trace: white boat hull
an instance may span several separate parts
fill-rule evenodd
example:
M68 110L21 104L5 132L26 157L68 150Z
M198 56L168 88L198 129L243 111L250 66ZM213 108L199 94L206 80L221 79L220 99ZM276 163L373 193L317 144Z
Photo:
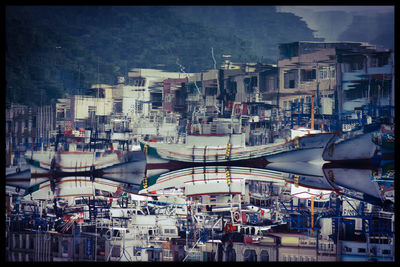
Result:
M66 152L43 151L27 152L25 155L26 162L35 168L32 173L40 173L40 170L47 171L51 170L53 168L58 171L63 172L72 172L70 173L89 171L93 168L96 169L101 169L113 166L114 165L134 161L145 160L140 151L129 152L116 150L109 150L111 151L95 152L86 151ZM53 166L52 165L53 159L54 161Z
M297 160L307 161L314 160L322 157L323 150L328 142L335 134L333 133L322 133L318 134L312 134L301 137L282 143L247 147L245 146L230 146L226 144L221 144L221 147L204 145L200 146L190 146L183 144L173 144L146 142L141 143L142 150L146 156L147 163L167 163L170 161L204 164L213 163L219 163L249 160L260 158L264 158L268 160L286 161L288 160L293 161ZM213 138L212 136L207 138Z
M16 173L8 174L6 177L6 185L12 186L25 189L29 187L30 183L31 174L29 169Z
M327 180L336 190L338 192L349 197L357 199L375 204L382 204L383 202L382 193L377 183L372 181L371 180L371 169L357 169L334 167L330 167L329 165L323 167L324 174Z
M55 198L63 198L86 197L91 197L95 195L96 189L99 190L107 191L112 193L118 190L122 186L121 183L104 179L97 179L93 181L90 180L90 177L64 177L55 182L56 190L53 191L51 188L51 182L48 180L30 187L25 191L25 198L37 200L52 200Z
M139 193L145 193L172 188L179 189L189 189L184 194L190 193L191 195L202 194L219 194L232 192L243 193L239 187L247 180L253 180L258 181L271 182L283 185L286 183L294 183L296 174L266 169L230 166L206 166L202 167L197 167L187 168L169 172L154 176L149 176L141 184ZM332 188L323 176L303 175L297 175L298 179L298 185L307 186L311 188L332 190ZM228 187L227 176L229 176L231 182Z
M370 133L366 133L343 141L333 140L327 144L327 147L322 156L325 161L335 161L356 160L360 160L371 159L377 149L377 145L372 142L371 135Z

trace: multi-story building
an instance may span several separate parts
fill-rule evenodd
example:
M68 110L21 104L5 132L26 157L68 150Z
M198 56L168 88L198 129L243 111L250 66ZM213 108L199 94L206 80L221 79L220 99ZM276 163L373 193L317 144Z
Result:
M80 234L65 234L60 235L47 232L38 232L34 233L30 231L10 232L7 231L5 243L6 261L15 262L54 262L77 261L106 261L105 252L107 241L105 238L97 238L92 235L88 235L84 233Z
M114 86L103 84L92 85L93 96L81 95L74 95L69 98L63 99L58 99L56 104L57 114L57 130L60 125L62 130L70 128L74 129L77 128L93 128L102 131L104 130L104 124L108 122L109 116L113 113L114 109L113 92L115 91Z
M183 89L184 85L189 79L186 78L175 79L169 78L163 81L163 111L167 113L183 113L185 110L185 93Z
M274 236L278 236L280 239L280 243L277 247L278 262L279 261L336 261L336 247L335 243L331 240L319 240L314 236L310 236L302 234L284 233L273 233Z
M22 153L31 148L40 147L42 143L48 143L56 127L55 105L50 105L39 107L32 107L16 104L11 104L6 107L5 143L6 145L6 165L14 165L21 162L22 158Z
M387 123L393 123L394 115L394 55L392 51L387 50L383 51L379 51L373 47L369 48L361 49L356 49L340 51L337 56L338 60L337 68L339 76L341 89L338 93L338 105L340 113L347 117L356 111L361 113L364 108L364 114L374 118L388 118Z
M276 104L277 91L278 85L278 69L275 65L256 63L234 63L227 61L225 61L221 68L223 72L224 81L223 85L229 101L246 102L264 102L270 104Z
M357 241L349 240L341 241L341 261L354 261L358 262L363 261L394 261L393 240L392 238L387 239L387 238L382 239L382 236L373 237L368 237L368 241Z
M246 102L259 103L276 104L276 100L278 84L277 66L258 63L235 63L225 60L219 69L212 69L208 71L194 74L185 86L187 91L187 100L189 105L198 103L205 108L205 112L211 114L216 113L230 115L234 107L234 103L241 104ZM192 113L189 109L187 113Z
M128 80L125 85L120 84L118 87L120 97L122 101L122 115L134 118L143 117L147 117L158 111L162 111L163 89L163 81L169 78L174 79L184 79L191 75L189 74L174 72L165 72L161 70L153 69L147 69L133 68L128 74Z
M394 102L390 102L390 98L393 94L392 86L393 68L392 51L378 51L375 46L366 43L352 42L294 42L279 45L279 57L278 61L279 75L279 107L292 113L294 109L303 114L310 114L311 101L314 94L315 111L316 115L323 115L329 118L332 115L338 115L338 119L342 120L344 116L352 113L370 103L370 107L385 106L394 106ZM322 124L330 123L328 119L317 123ZM378 117L376 113L369 112L373 116Z
M209 114L215 114L221 112L219 104L219 99L217 98L220 93L219 79L220 71L217 69L212 69L205 72L197 73L193 74L190 79L185 85L186 95L186 101L187 105L186 114L192 114L196 109L197 106L203 109L203 111Z

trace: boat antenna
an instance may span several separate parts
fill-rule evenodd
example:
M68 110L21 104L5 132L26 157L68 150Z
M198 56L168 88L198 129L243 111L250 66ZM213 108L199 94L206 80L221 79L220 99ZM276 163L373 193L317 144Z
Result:
M185 69L183 65L179 63L179 58L177 58L176 61L176 63L179 67L181 72L185 74L187 79L188 79L188 82L190 78L189 75L185 72L184 68ZM194 81L195 86L200 96L202 96L202 94L200 90L197 85L196 81ZM192 117L194 117L195 112L196 113L196 105L194 108L194 113L193 111ZM200 108L198 108L197 109L199 109L200 112ZM193 120L193 118L191 119Z
M211 52L214 64L214 69L216 69L216 60L215 60L213 47L211 47Z
M184 70L185 69L184 66L182 66L179 62L179 58L177 58L176 63L178 65L179 65L181 72L185 74L187 79L188 79L188 82L190 77L189 76ZM202 94L199 88L198 87L196 82L194 82L196 88L199 94L202 95Z
M216 64L215 56L214 55L214 50L212 46L211 49L211 53L214 64L214 68L215 70L217 69ZM217 90L219 93L220 89L219 80L219 75L217 71L216 75L217 85ZM221 115L221 112L218 106L214 103L214 107L215 107L219 115L220 113Z

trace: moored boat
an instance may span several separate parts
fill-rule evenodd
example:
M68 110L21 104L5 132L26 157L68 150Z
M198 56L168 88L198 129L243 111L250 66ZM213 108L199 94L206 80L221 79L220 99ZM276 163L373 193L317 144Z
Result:
M258 159L262 158L272 162L293 161L309 161L318 159L322 157L322 153L326 145L336 133L312 133L300 136L296 136L287 141L283 140L263 145L249 146L245 146L245 135L241 133L236 133L233 131L229 133L225 131L221 133L188 135L184 144L176 144L146 141L141 141L140 145L143 152L146 156L147 163L151 164L158 163L180 162L184 163L203 164L216 164L230 162L235 162Z
M121 148L114 149L111 141L106 139L92 138L85 136L84 131L73 131L70 133L58 134L54 146L45 150L37 151L28 151L25 155L26 162L30 165L31 181L31 186L48 180L48 176L60 176L77 175L94 176L100 172L105 173L112 178L119 178L128 179L131 172L144 172L145 164L145 158L143 154L140 150L130 150L127 144Z
M282 185L286 183L304 186L305 187L324 190L332 190L333 188L325 179L322 175L304 175L273 170L247 167L229 166L204 166L202 167L194 167L177 170L144 178L141 184L139 193L147 193L172 188L184 190L185 194L193 195L207 193L221 193L231 192L242 193L244 184L248 181L262 181Z
M5 179L7 185L15 187L15 190L19 190L22 188L28 188L30 183L31 174L30 173L30 168L28 164L20 164L16 166L7 167L6 170L6 175Z
M327 180L335 190L336 192L345 196L376 205L382 206L385 201L384 195L378 183L371 180L371 174L373 173L373 169L367 168L352 168L344 167L334 163L328 163L323 165L323 170L324 174Z
M374 143L371 137L378 130L376 125L366 125L362 128L348 132L344 132L339 134L334 138L330 140L325 149L322 156L325 161L336 161L359 160L357 161L365 160L369 160L373 158L378 149L378 145Z

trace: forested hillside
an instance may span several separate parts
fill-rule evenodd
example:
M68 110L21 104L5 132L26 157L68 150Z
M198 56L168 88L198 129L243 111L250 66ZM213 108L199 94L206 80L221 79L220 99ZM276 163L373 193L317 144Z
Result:
M314 33L301 18L291 13L278 13L275 6L198 6L194 7L188 6L180 6L171 9L181 16L185 16L187 20L199 22L205 25L222 30L227 33L233 34L249 42L253 53L256 55L259 61L270 62L276 63L278 56L278 45L281 43L286 43L298 41L324 41L314 37Z
M273 63L276 57L277 44L300 40L313 40L312 33L300 19L292 14L276 13L272 6L262 10L242 7L222 9L215 7L203 7L197 11L188 7L157 6L6 6L6 73L7 101L24 104L35 105L47 104L70 94L83 93L94 83L103 83L114 84L118 76L125 76L130 68L161 68L168 71L181 71L177 62L185 67L185 72L198 72L212 68L214 64L211 53L213 47L216 60L220 62L222 54L230 54L234 62L259 61Z

